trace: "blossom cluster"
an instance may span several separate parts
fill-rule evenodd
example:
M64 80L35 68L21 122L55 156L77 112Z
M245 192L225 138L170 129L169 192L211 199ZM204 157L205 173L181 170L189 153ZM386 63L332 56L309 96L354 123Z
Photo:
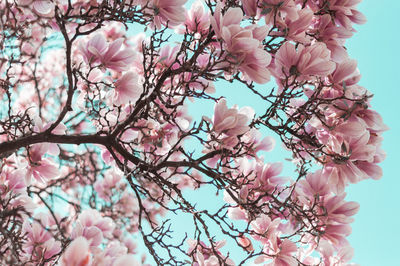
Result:
M5 232L0 238L0 263L35 265L145 265L151 263L174 265L237 265L226 249L225 243L230 241L243 251L244 263L279 265L347 265L353 256L353 249L348 243L353 217L359 210L359 203L346 200L345 186L368 178L377 179L383 177L379 164L386 156L381 148L382 134L387 128L378 112L372 109L369 92L358 84L361 77L356 62L347 55L345 43L355 32L352 24L364 24L365 18L356 8L359 0L209 0L205 1L165 0L90 1L8 0L0 3L0 24L6 28L0 38L0 47L7 47L0 55L0 85L2 89L2 106L0 112L0 231ZM219 80L239 84L236 93L252 93L266 104L263 113L257 113L252 106L229 105L229 95L218 97ZM292 154L291 161L298 169L290 178L282 175L284 163L270 161L269 152L275 147L275 138L264 135L265 129L277 135ZM211 187L221 201L219 211L203 210L185 192ZM168 242L173 236L167 213L190 215L193 221L193 232L188 232L181 241ZM193 114L190 103L214 103L213 115ZM264 93L270 80L276 81L277 88ZM131 36L136 27L144 29L143 33ZM149 252L138 250L146 246Z

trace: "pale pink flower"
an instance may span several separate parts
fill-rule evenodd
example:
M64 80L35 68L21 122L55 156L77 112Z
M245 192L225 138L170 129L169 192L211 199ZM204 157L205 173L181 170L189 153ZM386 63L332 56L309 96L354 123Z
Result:
M273 150L275 146L275 140L273 137L269 136L262 138L262 133L258 130L253 128L251 130L244 134L242 139L243 141L248 147L250 153L257 158L258 158L257 153L260 151L264 151L269 152Z
M95 209L89 209L82 212L79 216L75 227L72 232L72 238L76 238L82 236L86 238L89 242L91 247L96 247L101 244L103 240L103 236L107 236L110 237L115 226L112 220L108 217L102 217Z
M275 245L278 234L278 226L279 226L281 222L280 218L276 218L273 220L268 216L264 214L263 214L255 220L251 222L251 227L254 232L252 235L253 238L265 244L270 243L268 244Z
M143 89L139 81L139 77L137 73L133 72L127 72L115 82L115 88L113 92L113 103L118 106L130 102L134 103L140 96L143 91Z
M232 207L228 209L228 213L227 214L229 218L229 219L236 220L243 220L247 221L248 217L245 211L246 210L243 210L238 207Z
M348 241L346 239L347 236L351 234L351 229L350 225L346 224L327 224L325 227L324 232L323 230L322 238L327 240L331 242L336 248L343 246L348 245Z
M88 240L88 242L90 245L90 247L97 247L102 243L103 239L103 235L100 229L95 226L86 226L78 222L75 226L73 230L71 235L73 239L75 239L79 237L83 237Z
M215 105L214 111L213 124L213 130L218 134L223 134L227 136L236 136L241 135L245 133L250 129L248 125L254 114L254 111L249 107L244 107L239 110L235 105L232 109L227 107L225 99L220 99Z
M253 50L249 53L246 53L244 57L239 66L239 70L244 73L247 78L251 81L253 81L259 84L263 84L267 83L270 79L270 72L267 68L271 61L271 57L269 53L259 48Z
M349 202L343 201L347 193L342 193L342 194L329 197L329 198L324 200L323 205L326 210L327 214L327 218L330 223L334 222L342 224L345 224L353 222L353 218L350 217L353 216L358 212L360 206L357 202L351 201L353 202Z
M262 7L262 12L260 13L266 12L265 19L266 24L273 25L274 21L276 21L281 24L284 19L294 20L297 20L299 15L297 11L296 5L294 1L292 0L259 0L260 4Z
M327 241L323 239L319 241L318 250L321 254L322 256L322 262L326 265L338 266L341 265L354 265L352 264L348 264L347 262L351 260L354 254L354 250L351 246L347 245L340 247L336 255L335 250L333 246Z
M28 7L32 6L35 13L41 16L46 17L50 17L54 15L55 4L52 1L48 0L19 0L17 1L16 1L18 5L24 6L28 6Z
M314 29L309 32L313 33L320 41L326 43L327 47L331 52L332 59L336 62L340 62L348 58L347 52L344 47L344 43L346 39L350 38L353 34L353 32L342 27L337 27L336 23L333 23L330 14L325 14L321 16L315 25L314 23Z
M256 189L263 191L268 191L270 192L279 188L288 181L288 178L286 177L279 176L283 169L283 163L278 162L275 163L258 164L256 169L257 173L257 177L251 186Z
M247 16L253 17L257 16L258 12L258 0L245 0L241 2L243 3L242 4L244 12Z
M61 258L61 265L64 266L86 266L90 265L91 255L89 249L89 244L87 240L83 237L79 237L75 239L69 244L69 245Z
M298 251L298 249L295 243L294 243L288 239L284 239L283 241L278 240L279 242L277 245L272 248L267 248L266 250L269 255L270 253L270 256L265 255L258 257L255 261L256 264L262 263L266 260L271 259L274 261L266 265L273 266L291 266L298 265L298 264L297 260L292 256L296 255L294 253Z
M363 109L356 112L356 116L360 118L364 122L367 129L372 133L376 134L381 133L389 129L387 125L385 125L382 118L379 113L371 109Z
M309 43L311 39L310 38L306 36L306 31L309 27L311 24L313 17L313 13L311 10L307 9L302 9L298 11L298 18L294 20L289 19L287 18L284 23L285 29L288 29L285 31L285 35L288 40L290 40L303 43Z
M167 67L172 67L172 69L175 69L179 67L179 65L175 62L177 58L176 57L179 51L179 46L175 46L171 47L170 45L164 45L159 51L159 63L161 63L162 67L169 68Z
M223 28L231 25L235 25L239 26L239 25L243 18L243 14L240 8L229 8L226 13L222 16L222 6L221 2L218 2L213 17L211 17L211 24L217 38L221 38L222 34L222 30Z
M23 248L28 255L32 254L33 260L41 261L43 259L48 259L52 257L61 251L61 243L55 240L50 233L46 230L44 226L36 222L31 223L26 220L23 225L23 230L26 234L27 241L24 244Z
M220 63L221 68L228 68L233 67L233 71L239 70L244 74L246 79L261 84L268 82L270 79L270 73L267 67L270 63L271 57L262 47L261 42L266 36L268 32L267 27L259 27L251 26L244 28L239 25L241 20L243 19L243 12L238 8L230 8L222 17L220 1L217 5L214 15L211 19L211 24L216 34L216 38L222 38L224 42L224 47L228 53L225 57L225 61Z
M24 170L20 169L16 170L8 167L3 167L1 172L0 175L0 195L9 193L11 191L16 194L18 194L23 193L26 189L26 185L24 181L25 174Z
M252 243L250 239L246 237L239 237L238 240L239 244L242 248L248 252L250 252L254 251L254 248Z
M133 62L135 55L134 50L127 48L121 50L124 40L121 38L109 43L107 41L103 35L99 33L93 36L87 43L81 42L79 46L79 49L82 54L84 60L87 64L100 63L103 67L111 69L120 72L128 69Z
M331 79L332 83L338 86L342 87L343 85L347 86L351 86L355 84L360 80L361 76L358 72L357 69L357 63L355 60L347 59L341 62L336 64L336 68L335 70L331 75Z
M356 132L358 131L351 129L355 127L349 127L348 131L341 126L343 134L348 135L351 137L349 141L344 141L341 146L342 150L339 154L345 158L343 161L332 160L324 165L324 174L328 178L330 183L335 187L336 192L343 192L344 188L348 182L355 183L359 182L361 180L369 178L378 179L382 176L382 170L376 163L375 159L378 149L373 143L369 143L370 137L368 131L363 134L350 134L350 132Z
M124 39L121 38L114 41L108 45L108 48L106 52L102 55L100 60L105 67L119 72L122 71L126 70L130 68L132 63L135 56L135 54L133 50L128 48L122 49L121 48L123 44L124 40Z
M13 208L22 207L29 213L33 213L38 206L32 199L32 198L25 194L21 194L11 200L10 203L10 207ZM27 216L26 218L28 218Z
M329 75L334 71L336 66L335 63L330 60L330 52L323 43L317 43L306 47L301 44L299 44L296 50L295 45L289 42L285 42L278 51L275 56L275 71L279 78L284 78L293 75L297 75L303 78L308 78L311 76L316 76L323 77Z
M352 23L363 24L367 21L364 15L356 9L356 5L362 1L360 0L351 0L353 1L345 0L331 0L329 4L329 10L331 10L335 14L334 18L337 23L341 25L345 28L349 30L352 30Z
M79 49L82 54L85 63L90 64L100 62L101 56L107 51L108 47L107 41L103 34L95 34L87 43L81 42L79 44Z
M200 242L190 239L187 240L189 247L187 254L193 254L195 261L191 264L194 266L219 266L220 262L214 253L216 251L220 257L224 258L225 256L218 250L224 246L226 241L220 241L213 243L213 248L206 246L204 242L200 241ZM236 264L230 259L226 258L225 265L231 266Z
M94 187L95 191L98 193L99 197L100 197L106 200L111 200L111 198L113 194L113 189L116 189L119 182L122 178L122 173L119 171L115 169L106 172L103 179L99 179L95 182Z
M208 32L210 25L210 14L207 10L206 12L202 2L198 0L192 4L191 8L186 14L186 20L184 24L189 32L195 32L204 33ZM180 32L184 33L184 29Z
M124 255L117 258L112 265L113 266L140 266L140 265L137 261L133 255L127 254L128 255Z
M177 26L185 21L185 10L184 5L187 0L152 0L148 2L154 13L154 18L153 22L157 28L161 28L161 25L168 25L169 27L173 27Z
M318 170L314 173L311 173L307 174L306 178L299 181L296 186L296 190L299 194L303 196L309 200L313 201L315 196L325 196L331 193L331 189L325 176L322 175L322 170Z
M43 155L48 151L51 146L45 143L37 144L31 146L29 150L29 154L30 158L28 162L27 168L26 179L27 184L30 184L31 177L33 177L38 181L44 183L49 179L53 179L59 176L59 169L50 158L43 158Z

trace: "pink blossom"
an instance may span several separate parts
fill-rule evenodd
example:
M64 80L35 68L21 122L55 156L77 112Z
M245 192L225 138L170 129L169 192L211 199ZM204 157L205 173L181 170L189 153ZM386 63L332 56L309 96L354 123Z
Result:
M52 257L61 251L61 243L55 240L47 230L40 224L36 222L30 223L26 220L23 225L23 230L27 235L27 240L24 245L24 250L30 257L32 253L33 260L37 261L41 261L43 259L48 259Z
M174 69L178 68L178 64L175 61L178 59L176 58L179 51L179 47L177 46L175 46L171 47L170 45L166 45L162 47L159 52L159 62L161 63L162 67L172 67L172 69Z
M254 248L252 243L250 239L246 237L239 237L238 241L240 246L245 250L248 252L250 252L254 251Z
M115 266L139 266L140 264L138 263L133 255L127 254L128 255L124 255L117 258L112 265Z
M161 25L168 25L169 27L173 27L177 26L185 21L185 9L183 5L185 4L187 0L149 0L150 7L153 11L154 15L154 19L153 22L156 28L161 28Z
M72 236L74 238L81 236L85 237L88 240L91 247L96 247L101 244L104 236L111 236L112 231L115 225L109 217L103 218L97 211L93 209L89 209L84 211L79 215L75 228L73 229Z
M298 19L299 14L298 14L295 2L292 0L260 0L263 11L268 13L265 16L265 20L266 24L273 25L275 20L279 23L281 23L286 19L291 20L293 21Z
M108 45L104 35L100 34L95 34L87 43L81 42L79 45L79 49L83 56L85 63L89 64L99 62L103 54L107 51L108 47Z
M192 4L191 8L186 14L186 20L184 24L189 32L198 32L203 34L207 32L208 32L210 25L210 15L208 11L205 11L204 6L202 2L198 0Z
M348 241L346 239L347 236L351 234L351 229L350 225L346 224L327 224L325 227L324 232L323 230L322 238L327 240L331 242L335 247L345 246L348 245Z
M335 250L333 246L327 241L322 239L319 243L318 250L320 251L324 265L351 265L346 262L350 261L354 254L354 250L351 246L347 245L339 248L337 254L334 254Z
M342 192L347 182L356 183L363 179L370 178L379 179L382 175L382 170L376 163L374 160L377 152L377 147L373 143L369 143L370 135L368 131L361 135L362 130L357 131L351 126L346 127L344 122L339 128L344 134L350 134L351 138L347 141L343 142L341 146L342 148L340 155L345 157L344 161L336 161L334 160L327 163L324 168L324 173L329 179L330 183L334 185L337 192ZM350 132L360 132L360 134L355 133L351 134ZM345 128L349 128L349 131Z
M89 244L85 237L79 237L75 239L69 244L69 245L61 258L61 265L64 266L87 266L91 264L90 261L91 258L89 250Z
M115 87L113 95L112 94L114 104L119 106L120 105L125 104L129 102L135 102L140 96L143 91L143 89L139 81L139 77L136 73L132 72L127 72L115 82Z
M214 110L214 115L213 119L214 131L220 134L222 133L228 136L237 136L243 134L249 130L248 123L252 117L254 113L252 109L248 107L242 108L239 111L236 106L228 109L225 99L220 99L216 104Z
M347 52L344 46L345 39L349 38L353 35L352 31L346 29L342 27L337 27L336 23L333 23L330 14L325 14L320 16L315 25L314 23L314 29L309 31L314 34L315 34L318 39L326 44L328 49L330 50L332 55L332 59L336 62L340 62L348 58Z
M241 62L239 66L239 70L243 72L248 79L255 82L259 84L263 84L267 83L270 79L270 73L267 67L271 61L271 56L265 51L261 49L256 49L250 53L246 53Z
M257 177L251 186L252 188L263 191L272 191L281 188L283 184L285 184L289 179L278 175L282 172L283 167L283 163L279 162L278 163L274 163L258 164L256 169L257 173Z
M30 6L30 4L33 8L33 9L38 15L46 17L50 17L54 15L54 12L55 4L49 0L18 0L17 3L22 6Z
M0 174L0 195L6 194L10 192L17 194L22 193L26 190L26 185L24 181L25 172L21 169L16 170L11 168L5 167L4 166Z
M26 181L29 185L30 181L30 178L33 177L38 181L44 183L49 179L55 179L59 174L59 170L57 166L53 162L50 158L43 158L43 156L48 150L50 146L45 143L37 144L33 145L29 150L30 159L27 168Z
M217 37L223 39L227 54L225 58L228 62L221 62L220 67L232 67L227 63L233 64L233 72L235 72L236 68L245 74L245 78L260 84L268 82L270 78L270 73L267 67L270 63L272 57L262 48L261 41L267 36L267 28L251 26L243 28L239 25L243 17L242 11L238 8L230 8L223 17L221 14L221 6L218 2L214 15L211 19L211 23L215 32Z
M355 115L360 118L364 122L367 129L372 133L374 133L370 135L381 133L389 129L384 123L382 117L375 111L371 109L363 109L358 111ZM371 140L371 135L370 137L370 142Z
M356 9L356 5L362 1L360 0L355 0L351 1L345 0L332 0L330 1L329 10L331 10L335 14L334 18L336 22L345 28L349 30L352 30L352 23L363 24L367 21L364 15Z
M102 53L101 60L102 64L107 68L117 71L122 71L126 70L130 68L130 64L132 64L134 59L135 55L133 50L128 48L120 50L124 41L125 40L121 38L114 41L108 45L108 47L107 51L103 54Z
M306 31L309 27L311 24L313 17L313 12L310 10L306 9L302 9L298 11L298 14L297 19L293 20L287 18L285 21L283 26L287 29L285 32L285 34L288 40L292 40L298 42L304 43L308 43L310 42L310 38L306 36Z
M133 61L135 55L132 49L126 48L121 50L122 45L124 41L122 38L109 43L108 43L103 34L98 34L94 35L87 43L80 42L79 49L83 56L84 61L89 64L100 63L103 67L111 69L117 71L123 71L129 69L130 65Z
M323 43L317 43L306 47L301 44L296 49L295 45L289 42L285 42L280 48L276 54L275 59L275 71L279 78L284 78L293 75L299 76L304 78L308 78L311 76L321 76L319 77L327 76L335 70L335 63L330 60L330 52Z
M226 13L222 16L222 7L221 2L218 2L213 17L211 17L211 24L217 38L221 38L222 34L222 30L223 28L231 25L235 25L239 26L239 25L243 18L243 14L240 8L232 8L228 9Z
M337 86L343 86L344 83L345 85L346 86L351 86L355 84L359 81L361 77L357 71L357 63L355 60L347 59L337 64L335 71L332 73L331 78L332 83L336 85Z
M256 259L255 262L257 264L264 262L267 259L271 259L274 261L271 263L267 265L274 266L289 266L296 265L298 264L297 260L293 257L294 253L298 251L298 249L295 243L294 243L288 239L285 239L282 241L279 240L279 243L272 249L267 249L268 255L261 256Z
M325 196L330 194L331 192L331 188L328 183L328 180L322 175L322 171L321 169L314 172L316 173L311 173L307 174L306 178L299 181L296 186L296 191L297 191L303 196L310 200L313 200L315 196Z
M271 245L275 245L276 239L278 235L278 226L280 225L281 221L278 217L273 220L268 216L264 214L263 214L255 220L251 222L251 227L253 231L254 229L254 234L252 234L252 237L256 240L260 241L265 244L270 243Z
M244 12L247 16L254 17L259 13L258 10L258 0L245 0L241 2L243 3L242 4Z
M106 200L111 200L111 198L113 194L113 189L117 189L117 185L122 178L122 173L116 169L114 170L108 171L104 174L104 178L103 179L99 179L95 182L94 187L94 188L99 195L99 197L100 197Z
M264 151L269 152L273 150L275 146L275 140L273 137L269 136L262 138L262 133L258 130L253 128L251 130L244 134L242 139L245 144L249 146L249 152L254 153L251 155L254 155L257 159L257 153L260 151Z
M242 108L238 110L237 106L228 109L225 99L220 99L215 105L214 112L213 121L212 119L214 135L212 135L216 138L217 142L227 147L232 147L236 145L238 141L238 136L244 134L250 129L247 125L254 114L254 112L251 108L247 107Z
M344 224L350 223L354 220L350 217L353 216L358 212L360 205L356 202L345 202L344 199L346 194L345 193L335 196L330 197L324 201L323 205L326 210L327 214L327 218L331 224L333 222Z
M203 242L199 242L191 239L188 239L189 248L187 252L188 254L192 254L194 261L193 266L217 266L221 264L219 260L214 253L216 251L220 257L224 258L225 256L218 250L225 245L225 241L220 241L213 243L213 248L206 246ZM225 265L234 265L234 262L230 259L226 257Z

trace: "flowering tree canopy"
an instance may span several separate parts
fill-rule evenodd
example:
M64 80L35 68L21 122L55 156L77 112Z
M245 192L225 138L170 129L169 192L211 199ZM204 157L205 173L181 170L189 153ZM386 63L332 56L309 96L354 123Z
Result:
M347 265L354 254L346 238L351 232L350 224L359 208L358 202L346 201L345 186L368 178L379 179L383 173L378 164L386 157L381 148L382 134L387 128L379 114L369 106L372 94L358 84L360 77L356 61L350 58L344 44L355 32L353 25L365 23L365 18L356 8L360 0L75 0L1 0L0 5L0 158L0 264L5 265L209 265ZM216 96L223 81L239 84L236 93L253 95L263 102L262 112L256 112L252 106L230 105L227 97ZM296 170L289 178L281 175L284 164L267 155L275 145L273 135L293 154L290 160ZM182 233L168 217L169 213L190 216L193 230ZM213 208L205 208L189 195L204 188L216 195L210 202ZM213 115L188 115L195 102L210 102L215 105Z

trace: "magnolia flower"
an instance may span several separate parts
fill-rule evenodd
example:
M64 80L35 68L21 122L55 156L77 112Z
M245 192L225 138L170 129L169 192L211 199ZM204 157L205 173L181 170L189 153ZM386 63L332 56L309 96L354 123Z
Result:
M253 118L254 113L253 109L249 107L245 107L238 110L236 106L228 109L225 99L221 99L215 104L214 110L213 125L214 125L213 129L216 133L220 134L224 134L228 136L236 136L241 135L245 133L250 129L248 125L249 121Z
M267 26L261 27L249 26L245 28L240 27L240 23L243 18L243 12L238 8L232 8L228 10L224 16L222 16L220 3L218 3L214 15L211 19L211 24L215 32L217 37L222 39L227 53L225 61L220 63L219 67L233 67L233 72L237 69L241 71L245 76L246 79L261 84L268 82L270 79L270 73L267 68L271 60L270 54L263 49L261 42L266 36L268 32Z
M185 20L185 10L184 5L187 0L151 0L149 2L150 8L152 8L154 14L154 18L153 22L156 28L161 28L161 25L167 25L167 22L169 27L174 27L184 22Z
M34 11L40 16L49 17L53 16L55 6L53 2L49 0L18 0L17 3L18 5L23 6L32 6Z
M190 32L195 32L206 33L208 30L210 26L210 15L208 11L205 11L203 4L201 1L197 1L192 4L191 8L186 14L186 20L184 24ZM183 34L185 30L180 30Z
M32 254L33 260L49 259L61 251L61 243L55 240L49 232L40 224L36 222L31 223L26 220L23 225L23 230L26 235L26 240L24 244L24 249L27 254Z
M275 246L271 249L270 248L266 248L266 253L271 254L271 256L263 255L258 257L254 262L256 264L263 263L265 260L272 259L272 263L271 263L267 265L274 266L291 266L298 265L298 264L297 260L293 257L293 253L297 252L298 249L295 243L294 243L288 239L284 239L283 241L278 240L281 243Z
M327 215L326 219L330 222L334 222L342 224L350 223L354 220L350 217L355 215L358 211L360 207L358 203L353 201L349 202L343 201L347 193L342 193L341 195L335 196L330 197L324 201L323 205L326 211Z
M115 88L113 92L112 99L114 104L119 106L120 105L125 104L129 102L135 102L140 96L143 91L141 84L139 82L139 77L137 73L133 72L127 72L115 82Z
M81 42L79 45L79 49L83 57L84 61L88 64L98 63L107 68L120 72L128 69L133 62L135 55L133 50L128 48L120 50L124 41L122 38L116 40L110 43L108 43L103 34L95 34L87 43Z
M90 258L91 260L89 249L89 244L85 237L79 237L75 239L69 244L69 245L61 258L61 265L64 266L86 266L90 265Z
M336 64L330 60L330 52L324 43L316 43L306 47L301 44L299 44L296 50L295 45L289 42L285 42L278 51L275 56L275 72L279 78L284 78L293 75L297 75L303 78L307 78L311 76L316 76L323 77L329 75L335 70Z

